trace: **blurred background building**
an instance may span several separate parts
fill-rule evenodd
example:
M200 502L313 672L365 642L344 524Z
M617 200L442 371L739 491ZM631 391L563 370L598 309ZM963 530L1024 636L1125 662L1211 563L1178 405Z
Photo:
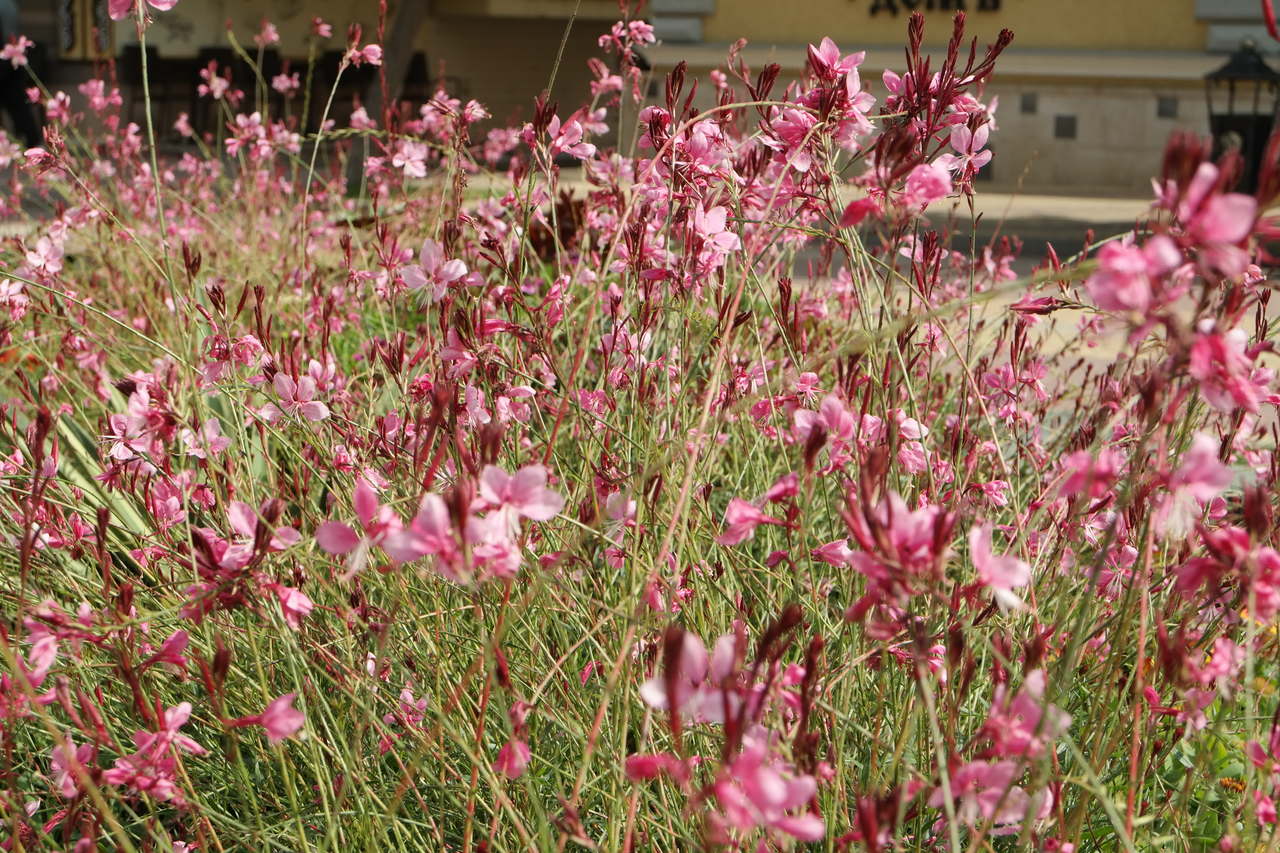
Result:
M947 41L953 11L964 8L981 49L1003 27L1015 31L1015 42L999 63L988 95L1000 97L992 148L999 154L983 175L993 189L1097 195L1145 194L1169 133L1180 128L1208 134L1211 109L1220 114L1214 127L1228 143L1257 148L1256 135L1270 130L1275 108L1275 81L1264 63L1280 52L1263 27L1259 0L732 0L650 0L646 12L661 40L646 56L659 76L684 59L697 74L722 64L729 44L742 37L750 43L742 55L753 69L775 61L792 77L803 71L806 44L830 35L846 51L867 50L862 80L877 92L884 68L902 69L907 16L919 9L927 18L926 44L936 49ZM392 1L387 44L397 35L409 48L405 66L405 96L422 100L443 80L454 95L484 102L499 122L528 118L533 97L547 85L567 18L579 6L552 93L565 109L582 101L590 79L585 60L599 54L595 39L618 15L616 0L404 0L406 9ZM212 59L228 60L224 32L228 26L249 46L264 17L276 24L282 40L267 56L273 67L305 71L311 20L318 14L336 27L328 49L341 50L349 22L361 22L368 40L377 40L376 0L183 0L171 11L160 14L148 36L157 98L167 117L192 103L196 70ZM132 24L107 22L104 0L24 0L23 28L45 48L50 75L65 88L89 75L105 56L123 57L118 77L124 86L137 86L138 41ZM338 102L347 112L369 82L353 74ZM1256 45L1263 57L1240 56L1237 50L1246 40ZM1235 64L1213 84L1205 77L1232 59Z

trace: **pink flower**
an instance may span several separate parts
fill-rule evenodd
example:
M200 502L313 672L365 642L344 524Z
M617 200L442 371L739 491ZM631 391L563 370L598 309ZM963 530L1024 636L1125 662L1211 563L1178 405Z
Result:
M869 586L862 607L877 603L899 603L917 592L921 583L937 580L949 551L947 544L955 517L937 505L924 504L911 511L897 492L890 492L878 505L849 513L850 529L862 550L847 552L848 564L868 578Z
M950 790L952 797L958 801L956 815L966 825L975 826L988 821L994 826L993 835L1009 834L1010 828L1019 825L1028 817L1032 804L1027 792L1014 784L1025 768L1017 761L1011 759L998 761L973 761L961 766L950 775ZM944 795L940 786L933 791L928 801L931 807L938 808L944 805Z
M52 772L52 780L62 796L66 799L72 799L81 791L79 777L75 771L78 769L87 775L87 769L97 755L95 745L87 743L76 746L68 734L63 742L54 746L51 752L50 761Z
M811 813L795 813L810 802L816 794L817 783L813 776L799 773L786 761L772 751L770 735L758 730L745 736L742 751L721 772L714 785L714 795L727 823L742 833L761 828L803 841L819 841L825 836L825 824L818 815Z
M1071 716L1044 700L1045 674L1043 670L1034 670L1026 675L1023 686L1011 700L1007 696L1007 686L1002 684L996 688L991 709L983 730L992 740L992 751L999 756L1037 758L1044 754L1049 745L1070 727Z
M989 136L990 128L987 124L980 125L976 131L970 129L966 123L953 127L950 137L950 143L956 154L945 154L939 157L939 162L949 169L958 173L963 177L971 176L992 160L992 152L984 149Z
M363 568L370 548L381 545L388 537L402 530L403 526L399 518L391 508L380 504L375 490L365 477L358 477L353 495L353 507L363 529L363 536L344 523L335 521L325 521L316 529L316 540L321 549L333 555L351 555L348 576Z
M315 380L310 376L304 376L297 380L281 372L276 372L273 381L273 386L281 401L281 406L269 403L259 411L260 416L270 424L274 424L281 420L285 415L302 417L313 422L317 422L328 417L330 413L328 408L324 403L314 400L316 389Z
M305 723L305 713L292 707L297 693L287 693L270 702L259 717L259 724L264 727L269 743L277 744L297 733Z
M724 723L727 714L735 713L742 704L742 699L734 690L724 687L735 669L737 641L734 634L725 634L716 641L713 653L709 656L701 640L695 634L685 631L681 635L674 673L660 673L646 680L638 689L644 702L655 709L664 711L673 709L690 722Z
M1218 166L1208 162L1202 162L1189 183L1178 205L1178 216L1185 228L1186 238L1199 248L1198 256L1202 266L1213 269L1228 277L1238 275L1244 271L1249 261L1248 253L1238 246L1249 236L1257 216L1257 202L1254 197L1240 193L1220 193Z
M1096 459L1089 451L1083 450L1072 453L1063 459L1063 469L1067 475L1060 487L1061 494L1067 497L1082 494L1092 500L1103 496L1109 492L1122 467L1123 461L1116 453L1108 448L1101 448Z
M1192 377L1200 381L1202 393L1209 404L1220 411L1229 412L1239 407L1251 413L1259 412L1259 404L1268 389L1270 374L1266 371L1255 370L1253 364L1256 354L1247 347L1247 334L1243 329L1235 328L1223 335L1209 329L1198 335L1191 348L1189 370Z
M219 455L231 445L231 439L221 434L221 426L217 418L212 417L205 421L199 432L189 429L183 429L179 436L186 448L186 455L202 459Z
M511 779L516 779L523 775L531 758L531 751L527 743L517 738L512 738L499 751L494 763L494 769Z
M808 60L816 75L827 80L832 80L841 75L855 73L865 58L865 51L842 56L838 45L828 37L824 37L818 47L808 44Z
M311 27L312 34L320 38L326 39L331 37L333 32L332 25L322 19L318 15L312 18Z
M722 206L717 206L707 209L700 205L692 211L691 222L695 235L703 241L704 250L719 258L739 249L742 243L737 234L726 228L728 209Z
M361 48L354 47L349 48L344 58L351 65L357 67L367 63L376 66L381 65L382 59L382 49L380 45L371 44Z
M489 465L482 471L479 483L479 501L481 505L540 522L554 519L564 505L564 498L546 487L547 471L543 465L529 465L518 470L513 476L496 466Z
M268 20L264 18L261 24L260 31L254 35L254 43L260 48L264 48L271 45L278 44L280 40L280 36L278 30L274 24Z
M297 695L294 691L273 699L261 713L226 721L226 725L233 728L238 728L257 725L264 728L269 743L274 745L280 743L296 734L305 724L305 714L292 706Z
M282 72L271 78L271 86L273 90L284 95L288 95L299 89L301 85L300 76L297 72L290 74Z
M304 593L296 588L275 584L271 586L279 601L283 617L290 628L295 631L300 630L302 621L314 609L314 602Z
M108 15L113 20L121 20L133 14L137 2L142 0L108 0ZM172 9L177 5L178 0L145 0L149 5L158 10L165 11Z
M408 562L427 556L435 556L435 569L446 577L457 582L463 582L468 579L463 575L459 565L461 548L444 501L439 495L429 493L423 496L417 515L406 527L387 533L382 546L388 555L397 562Z
M1150 309L1154 300L1153 287L1155 280L1171 271L1181 263L1181 255L1173 241L1161 234L1149 240L1143 248L1119 242L1107 243L1098 255L1098 269L1086 282L1086 288L1098 307L1105 311L1145 313Z
M398 141L390 160L392 166L401 169L406 177L413 178L421 178L427 176L427 160L430 150L426 144L412 140L403 139ZM462 263L459 261L450 261L449 263Z
M985 524L972 527L969 535L970 555L978 575L979 582L991 589L997 603L1006 608L1022 608L1026 605L1013 590L1027 585L1031 581L1030 567L1023 561L1007 554L998 556L992 553L991 525Z
M183 655L189 643L189 634L184 630L177 630L172 633L162 644L159 650L143 661L138 667L140 671L158 663L165 663L177 667L181 670L185 670L188 664L188 659Z
M585 141L585 130L575 114L562 124L561 120L558 115L551 118L547 131L550 137L549 153L554 157L562 152L584 160L593 156L596 151L596 146Z
M1269 825L1274 825L1277 821L1277 808L1272 798L1261 791L1255 789L1252 793L1255 804L1255 816L1259 823Z
M753 538L755 528L761 524L781 525L785 523L767 515L749 502L740 498L733 498L726 509L725 520L725 530L715 541L722 546L732 546Z
M103 782L109 785L124 785L162 801L171 801L181 806L185 801L177 781L177 761L174 750L193 755L204 755L208 750L178 731L190 718L192 707L190 703L184 702L165 711L160 730L154 733L144 730L136 731L133 738L135 753L117 759L113 767L102 774Z
M946 165L939 162L918 165L909 173L902 198L903 203L908 207L922 211L930 204L949 195L953 190L951 175Z
M870 215L880 216L882 212L880 204L874 199L869 196L851 202L844 208L838 225L843 228L855 227Z
M424 242L420 251L418 264L405 266L401 272L406 285L411 290L419 290L431 286L432 300L436 302L443 298L449 285L462 279L467 273L467 268L463 261L456 259L445 260L442 245L429 237Z
M624 764L624 773L629 780L634 782L651 780L665 774L679 781L687 780L689 773L689 765L671 753L658 753L654 754L634 754L626 757Z
M27 50L36 45L24 35L14 37L0 49L0 62L9 61L14 68L28 65Z
M1153 520L1158 532L1167 537L1181 538L1190 533L1197 517L1202 511L1202 507L1222 492L1233 481L1232 472L1218 460L1219 441L1204 433L1196 433L1190 448L1182 458L1181 466L1169 479L1166 493L1162 496Z

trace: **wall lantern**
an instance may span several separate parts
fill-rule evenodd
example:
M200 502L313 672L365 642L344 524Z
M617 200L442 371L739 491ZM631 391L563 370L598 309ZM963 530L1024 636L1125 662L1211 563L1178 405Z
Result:
M1255 191L1259 164L1276 119L1277 93L1280 88L1280 75L1268 65L1251 41L1245 41L1229 57L1225 64L1205 75L1206 96L1215 158L1227 150L1238 149L1243 159L1243 168L1238 190L1245 192Z

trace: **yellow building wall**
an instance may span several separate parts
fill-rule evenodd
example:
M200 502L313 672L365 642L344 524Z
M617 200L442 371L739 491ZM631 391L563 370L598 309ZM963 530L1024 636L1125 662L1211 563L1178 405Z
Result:
M444 74L458 84L456 94L481 100L499 123L531 118L533 99L547 85L564 30L565 20L548 17L517 18L446 14L427 18L419 33L416 48L425 52L433 79L444 65ZM252 39L264 17L276 25L281 38L278 48L283 57L305 59L312 18L320 10L335 32L322 49L344 48L348 24L358 21L364 29L364 42L377 41L377 0L327 0L323 3L298 0L203 0L180 3L172 11L157 13L146 38L163 56L191 57L203 46L226 44L225 33L228 21L237 39L251 54L254 50ZM608 26L600 21L581 16L571 31L551 97L560 103L562 113L569 113L590 98L587 58L602 54L595 40ZM123 21L116 29L117 44L137 42L134 25ZM530 7L531 12L546 11L546 2ZM519 11L508 2L503 9Z
M1195 18L1195 0L1002 0L1000 11L978 11L978 0L966 0L969 34L978 37L980 47L1004 27L1015 31L1015 46L1031 48L1165 50L1204 50L1207 26ZM808 43L829 35L848 51L866 45L900 44L904 41L908 14L900 0L893 0L900 12L895 16L882 11L872 16L871 9L879 0L718 0L715 13L705 19L705 41L731 42L743 37L760 44ZM926 42L933 45L944 44L950 35L952 11L926 11Z

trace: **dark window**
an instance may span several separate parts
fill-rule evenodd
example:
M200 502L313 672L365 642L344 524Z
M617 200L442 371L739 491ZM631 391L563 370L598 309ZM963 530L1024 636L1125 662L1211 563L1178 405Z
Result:
M1028 93L1023 93L1020 98L1020 112L1023 114L1035 114L1038 110L1038 95L1032 91Z
M1178 114L1178 98L1171 96L1159 96L1157 99L1157 118L1170 119L1177 118Z
M1075 139L1077 135L1077 118L1073 115L1057 115L1054 119L1054 137L1060 139Z

